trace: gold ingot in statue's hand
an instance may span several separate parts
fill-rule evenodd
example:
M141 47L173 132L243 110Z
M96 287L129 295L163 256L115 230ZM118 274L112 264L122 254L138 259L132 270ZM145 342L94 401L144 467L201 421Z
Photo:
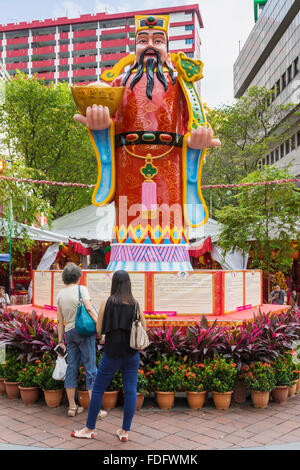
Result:
M108 107L110 112L110 116L113 116L116 112L121 102L122 98L125 88L124 86L117 87L113 87L101 84L96 83L89 85L77 85L71 86L71 89L74 101L80 113L85 116L87 107L91 106L95 104L99 106L100 105Z

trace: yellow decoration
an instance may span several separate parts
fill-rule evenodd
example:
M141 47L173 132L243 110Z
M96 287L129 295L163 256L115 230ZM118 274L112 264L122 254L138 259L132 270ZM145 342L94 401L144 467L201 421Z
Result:
M136 15L135 18L136 34L141 31L151 29L164 31L167 36L168 36L168 28L170 17L169 15ZM150 20L153 19L153 21Z
M273 284L274 283L275 283L279 284L280 288L286 291L288 289L285 277L283 273L279 271L280 272L277 272L274 278Z
M109 107L110 115L113 116L116 112L122 99L125 88L124 86L116 87L111 87L107 85L101 85L101 83L94 83L96 84L85 86L87 85L77 85L71 86L71 89L74 101L80 113L85 116L87 107L92 106L93 104L105 106Z

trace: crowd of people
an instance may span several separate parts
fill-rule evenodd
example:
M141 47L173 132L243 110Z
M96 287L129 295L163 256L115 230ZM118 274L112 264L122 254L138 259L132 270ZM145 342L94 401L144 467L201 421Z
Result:
M68 416L75 416L84 410L75 403L76 388L79 369L82 361L84 365L86 374L86 388L89 392L90 402L86 424L84 428L72 432L71 436L75 438L94 438L97 419L104 418L107 412L101 409L103 394L116 372L121 369L124 392L124 411L122 428L115 431L120 441L127 441L136 407L137 379L140 360L140 352L130 347L130 335L132 323L138 313L146 330L146 322L137 302L132 294L130 277L126 271L117 271L113 274L110 297L101 304L98 315L93 306L87 287L78 284L82 273L80 268L74 263L68 263L62 273L62 278L65 285L59 292L57 298L58 335L59 345L67 355L67 366L65 380L65 387L69 404ZM75 322L79 298L79 291L87 312L96 323L96 330L104 346L101 360L98 371L96 365L96 333L89 336L80 335L75 327Z

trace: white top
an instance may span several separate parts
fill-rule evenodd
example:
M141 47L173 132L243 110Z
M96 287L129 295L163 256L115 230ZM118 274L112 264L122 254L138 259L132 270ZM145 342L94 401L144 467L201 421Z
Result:
M5 293L5 299L2 297L0 297L0 307L2 306L4 307L6 305L10 305L10 301L9 297L7 293Z
M57 296L57 303L62 313L62 315L65 321L65 330L66 332L70 330L75 327L75 321L77 310L79 303L78 285L71 285L65 287L60 290ZM82 300L91 300L86 286L80 285L80 291Z

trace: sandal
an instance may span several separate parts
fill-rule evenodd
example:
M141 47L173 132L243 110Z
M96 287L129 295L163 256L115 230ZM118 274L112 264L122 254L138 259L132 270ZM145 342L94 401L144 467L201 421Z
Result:
M98 413L97 420L99 420L105 418L107 415L108 414L107 411L103 410L100 410L99 415Z
M92 431L89 433L80 434L81 432L81 430L76 430L78 431L73 431L70 435L71 437L76 438L94 439L95 438L95 434L94 431Z
M69 408L67 413L68 417L74 417L78 414L82 413L84 410L84 408L82 407L76 406L78 407L73 408Z
M117 436L118 436L120 441L123 442L127 442L128 440L128 433L124 434L122 433L121 435L121 431L123 430L120 429L116 431Z

